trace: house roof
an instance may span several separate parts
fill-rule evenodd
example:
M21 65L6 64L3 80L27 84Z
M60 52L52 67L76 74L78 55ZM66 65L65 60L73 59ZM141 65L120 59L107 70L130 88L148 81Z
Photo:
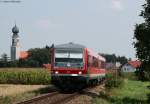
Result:
M20 53L20 57L18 58L22 59L26 59L28 57L29 53L26 51L21 51Z
M51 64L47 63L49 64L43 64L43 67L49 69L51 68Z
M136 68L140 67L141 63L142 62L137 60L135 61L128 61L128 65L129 63L132 67Z

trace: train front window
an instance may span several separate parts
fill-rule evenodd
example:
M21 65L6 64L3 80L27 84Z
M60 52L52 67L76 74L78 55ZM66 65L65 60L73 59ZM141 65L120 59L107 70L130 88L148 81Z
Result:
M55 55L55 66L58 67L69 67L82 68L83 66L83 53L77 53L73 52L75 53L71 52L56 52Z

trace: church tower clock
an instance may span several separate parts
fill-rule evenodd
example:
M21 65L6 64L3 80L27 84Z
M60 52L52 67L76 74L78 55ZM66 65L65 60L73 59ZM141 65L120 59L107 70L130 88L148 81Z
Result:
M12 29L13 34L12 37L11 51L11 60L14 61L19 59L20 55L20 47L19 38L19 34L18 36L19 31L18 27L15 25Z

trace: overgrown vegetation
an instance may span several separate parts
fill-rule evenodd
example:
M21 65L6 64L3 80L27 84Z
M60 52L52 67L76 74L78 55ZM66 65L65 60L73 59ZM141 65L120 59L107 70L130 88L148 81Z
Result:
M0 84L50 84L50 75L46 70L38 68L34 69L28 68L30 69L26 68L28 69L13 68L15 69L11 68L7 69L7 68L5 69L0 69Z

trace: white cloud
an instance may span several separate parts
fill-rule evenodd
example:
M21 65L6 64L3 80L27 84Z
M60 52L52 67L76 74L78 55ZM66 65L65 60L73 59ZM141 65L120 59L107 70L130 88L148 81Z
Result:
M112 8L120 11L121 10L123 10L123 7L122 0L112 0Z

